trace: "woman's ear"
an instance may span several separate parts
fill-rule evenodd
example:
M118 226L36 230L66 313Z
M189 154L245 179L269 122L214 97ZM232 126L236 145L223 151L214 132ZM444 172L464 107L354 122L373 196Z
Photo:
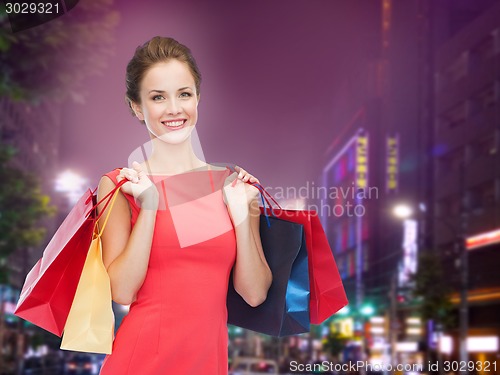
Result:
M131 106L136 116L140 121L144 121L144 116L142 111L141 106L134 102L131 102Z

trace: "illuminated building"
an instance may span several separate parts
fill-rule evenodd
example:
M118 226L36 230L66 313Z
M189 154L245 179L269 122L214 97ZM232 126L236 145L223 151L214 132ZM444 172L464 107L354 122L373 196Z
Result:
M459 308L460 298L458 291L462 288L459 258L456 248L457 239L461 236L467 237L468 265L467 289L468 299L468 336L500 336L498 321L500 314L500 274L497 266L500 262L500 247L496 233L500 228L500 20L500 6L498 2L472 21L455 32L437 51L435 62L434 137L433 143L434 171L434 207L437 219L434 224L434 244L440 251L449 280L455 291L452 300ZM456 356L458 331L454 330L449 338L454 349L449 353ZM487 352L473 352L469 358L476 360L488 358Z
M341 116L342 110L337 110L339 121L332 125L338 134L325 154L322 178L325 187L351 187L356 179L356 151L354 139L360 135L368 137L368 186L378 188L379 198L361 201L367 213L361 221L345 217L324 217L324 224L353 309L361 300L372 299L380 311L389 310L388 294L398 293L390 288L392 275L398 272L403 251L403 223L390 217L389 210L397 201L406 201L414 207L416 224L412 230L417 249L439 250L456 293L451 297L456 304L459 300L460 280L456 263L458 256L454 251L454 242L460 234L460 205L463 197L469 204L466 235L470 236L500 229L500 75L500 6L495 1L439 1L419 0L412 3L383 0L381 6L379 45L374 57L349 83L357 92L346 91L346 96L352 98L344 110L350 116ZM498 324L500 293L500 274L495 268L500 259L500 244L492 242L488 245L470 251L469 296L471 334L498 335ZM405 326L397 330L397 340L424 342L424 329ZM397 314L400 322L418 312L417 308L397 294ZM465 194L460 193L460 163L466 159ZM349 203L349 198L331 200L331 205ZM451 355L457 356L457 342Z

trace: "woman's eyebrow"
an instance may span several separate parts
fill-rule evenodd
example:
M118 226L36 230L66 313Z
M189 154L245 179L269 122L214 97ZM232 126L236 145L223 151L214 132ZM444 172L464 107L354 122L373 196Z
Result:
M149 93L155 92L160 93L164 93L167 91L156 89L152 89L154 90L150 90ZM185 89L193 90L193 88L188 86L180 88L176 91L178 91L187 90Z

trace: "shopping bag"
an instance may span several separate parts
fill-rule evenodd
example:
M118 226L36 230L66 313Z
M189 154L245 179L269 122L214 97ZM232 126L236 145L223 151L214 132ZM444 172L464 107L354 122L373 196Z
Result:
M261 304L255 307L248 305L239 294L235 291L231 273L227 297L228 323L258 332L279 337L307 332L310 328L309 319L309 283L307 253L302 225L270 217L267 221L262 214L260 220L260 235L265 257L273 275L273 280L268 292L266 300Z
M259 190L268 203L268 207L261 207L261 212L266 215L272 215L277 218L303 225L304 229L306 245L308 253L310 288L310 322L313 324L320 324L348 304L347 298L339 272L325 233L318 216L317 212L313 210L294 210L282 209L273 197L259 184L254 184ZM273 208L272 202L279 208Z
M28 274L21 292L14 314L54 334L61 336L78 283L79 278L92 237L95 215L92 209L93 205L93 195L89 188L81 197L65 219L45 249L42 256Z
M97 206L95 194L89 189L82 196L71 210L46 247L41 258L27 275L14 314L56 335L61 336L68 316L92 239L96 217L95 209ZM103 198L101 202L107 199L106 204L110 201L111 194L127 180L122 180L110 193Z
M60 349L96 353L111 354L114 335L114 316L112 308L112 301L110 279L102 259L102 252L101 237L118 193L117 189L113 196L108 213L100 230L96 220L93 237L80 278L74 299L66 322Z

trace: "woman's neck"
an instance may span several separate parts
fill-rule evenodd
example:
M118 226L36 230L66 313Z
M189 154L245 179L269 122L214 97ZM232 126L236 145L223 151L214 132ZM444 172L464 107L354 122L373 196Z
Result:
M150 156L145 162L146 171L150 174L177 174L203 167L207 165L204 161L199 159L195 154L192 147L191 138L188 139L184 142L177 144L170 144L156 138L152 139L152 151Z

